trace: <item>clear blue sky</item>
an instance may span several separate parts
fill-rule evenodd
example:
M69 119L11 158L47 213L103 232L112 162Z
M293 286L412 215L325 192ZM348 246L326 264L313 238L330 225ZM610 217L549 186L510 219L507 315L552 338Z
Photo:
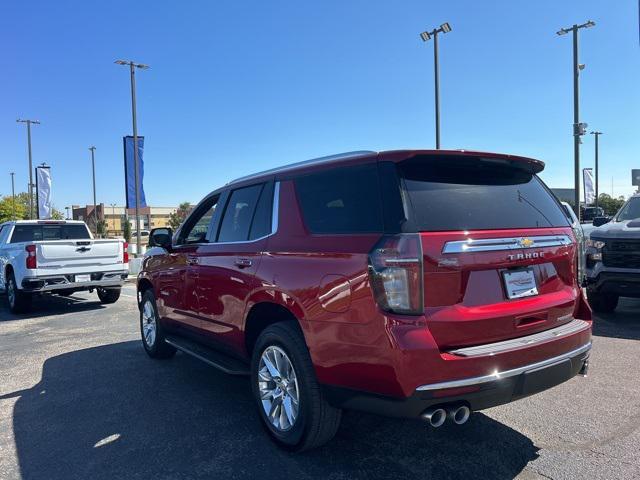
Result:
M556 37L558 28L593 19L598 26L581 32L581 62L588 64L581 77L582 121L606 133L601 138L601 190L609 193L614 176L614 194L631 194L630 168L640 168L640 79L637 0L439 1L326 0L313 2L220 1L180 2L138 1L31 1L4 2L0 8L0 194L10 193L10 169L22 190L27 182L26 131L15 118L38 118L42 123L33 130L33 161L51 164L54 181L53 203L58 207L92 202L89 145L97 146L98 202L124 203L122 136L131 132L129 79L127 69L113 64L116 58L132 59L152 66L138 75L139 132L145 136L146 192L150 205L171 206L181 201L196 202L206 193L233 178L254 171L322 155L361 149L431 148L434 144L432 46L419 40L419 32L448 20L454 31L441 38L442 146L514 153L540 158L548 163L542 178L552 187L570 187L573 179L571 37ZM593 136L586 137L582 149L584 167L593 165Z

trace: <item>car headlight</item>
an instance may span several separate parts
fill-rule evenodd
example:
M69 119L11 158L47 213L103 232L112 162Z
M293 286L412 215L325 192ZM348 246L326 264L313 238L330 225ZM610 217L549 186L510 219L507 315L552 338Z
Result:
M605 242L600 240L599 240L590 239L586 240L586 247L588 247L593 248L597 250L601 250L605 245Z
M586 252L588 263L593 262L597 262L602 261L602 250L605 246L607 244L603 241L595 239L589 239L585 241L586 248Z

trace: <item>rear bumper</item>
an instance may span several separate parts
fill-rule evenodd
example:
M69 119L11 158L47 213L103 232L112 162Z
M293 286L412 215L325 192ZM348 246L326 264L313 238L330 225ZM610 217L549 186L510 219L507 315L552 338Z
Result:
M52 292L58 290L83 290L100 287L110 288L123 286L129 273L125 270L122 271L96 272L90 273L92 281L82 282L76 282L74 274L64 275L54 275L31 277L26 277L22 279L21 286L22 290L26 292Z
M420 385L411 396L402 399L351 390L339 387L324 386L325 397L336 407L366 411L386 416L412 418L418 418L428 407L465 404L475 411L497 406L535 394L560 384L582 372L586 373L591 345L591 341L578 348L557 356L509 370L499 371L492 374L436 383Z
M599 293L610 293L625 297L640 297L640 273L636 270L633 272L626 272L614 271L616 272L601 271L596 277L588 278L587 283L588 288Z

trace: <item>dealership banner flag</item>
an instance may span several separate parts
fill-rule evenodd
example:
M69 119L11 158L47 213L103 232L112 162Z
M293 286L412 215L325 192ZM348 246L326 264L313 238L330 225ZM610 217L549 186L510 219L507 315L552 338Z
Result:
M51 192L51 177L50 166L43 165L36 167L36 193L38 212L38 219L50 219L52 211Z
M123 139L124 148L126 196L126 208L136 208L136 203L135 170L133 143L134 145L134 140L132 136L125 136ZM138 135L137 139L138 141L137 156L139 168L139 176L138 180L139 192L140 197L138 203L139 207L143 208L147 206L143 185L144 169L143 153L144 149L144 137Z
M593 170L590 168L584 168L583 171L584 195L584 200L586 205L594 203L595 199L595 195L593 174Z

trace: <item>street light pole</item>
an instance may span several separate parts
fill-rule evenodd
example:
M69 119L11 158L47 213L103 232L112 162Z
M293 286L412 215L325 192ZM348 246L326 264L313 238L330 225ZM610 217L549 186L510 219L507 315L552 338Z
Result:
M578 48L578 30L584 28L589 28L595 26L595 22L590 20L581 25L575 24L571 27L567 28L562 28L556 33L560 36L572 32L573 42L573 79L574 123L573 127L574 143L574 186L575 190L574 195L574 210L578 218L580 218L580 145L581 141L580 137L586 133L586 124L580 123L579 116L579 72L584 66L579 65Z
M34 215L33 188L33 176L32 159L31 136L31 125L34 124L39 125L40 121L36 120L24 119L16 119L17 123L26 123L27 127L28 160L29 164L29 186L28 190L29 196L29 219L33 219Z
M599 196L599 137L604 132L597 131L590 132L595 138L595 207L597 208L599 205L598 194Z
M149 66L144 64L138 64L131 61L116 60L115 64L124 65L128 65L130 68L131 90L132 108L133 138L134 164L135 198L136 233L136 252L139 256L141 252L141 235L139 211L139 174L138 151L137 119L136 110L136 98L135 75L135 67L144 70L149 68Z
M88 148L91 152L92 169L93 191L94 213L94 226L95 230L94 232L97 238L98 230L98 218L96 198L96 192L95 169L95 153L96 147L92 146Z
M439 70L438 47L438 33L447 33L451 31L450 23L445 23L431 31L425 31L420 34L421 39L425 42L433 37L434 53L434 78L435 100L435 131L436 149L440 149L440 109L439 86Z
M14 180L15 172L10 172L11 177L12 193L12 220L16 220L15 210L16 208L15 191L15 187Z

